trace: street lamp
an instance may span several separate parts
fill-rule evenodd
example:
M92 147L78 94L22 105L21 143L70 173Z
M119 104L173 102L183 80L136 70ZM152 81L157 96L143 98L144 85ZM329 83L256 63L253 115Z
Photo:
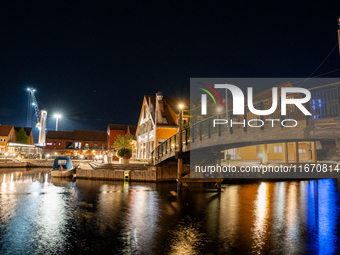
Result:
M179 115L179 123L178 140L179 144L178 149L178 177L177 175L178 180L182 179L183 167L183 159L181 154L182 154L183 143L182 138L183 140L183 104L180 104L179 106L180 110ZM181 182L178 181L178 189L181 189Z
M56 118L56 132L58 129L58 119L62 117L60 114L56 114L55 113L54 118Z

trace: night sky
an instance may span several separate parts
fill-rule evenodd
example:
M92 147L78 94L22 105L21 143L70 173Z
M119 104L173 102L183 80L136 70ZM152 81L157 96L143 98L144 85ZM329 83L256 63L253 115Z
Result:
M189 97L189 88L190 77L309 77L331 51L337 42L337 19L340 15L340 1L193 1L189 2L183 1L128 2L118 1L5 1L0 2L0 55L1 63L0 124L26 126L28 106L28 87L35 87L39 107L48 111L47 129L55 129L54 113L60 113L64 116L59 121L59 130L87 129L92 130L106 130L108 124L126 124L137 125L142 102L144 95L152 95L161 90L165 96L178 97ZM312 76L316 76L339 69L339 51L337 46L332 54ZM321 77L339 77L340 70ZM254 88L255 92L263 88Z

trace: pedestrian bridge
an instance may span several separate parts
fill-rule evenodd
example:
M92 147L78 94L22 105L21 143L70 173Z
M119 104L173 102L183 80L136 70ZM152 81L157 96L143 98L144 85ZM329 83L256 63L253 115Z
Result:
M184 129L182 133L183 149L183 153L187 153L200 150L205 152L210 151L220 151L228 149L261 144L278 143L305 141L336 140L340 137L340 121L339 117L340 97L340 83L336 83L310 89L312 98L308 103L304 105L312 114L312 116L305 116L295 105L287 106L287 116L281 116L280 104L275 112L269 116L256 116L246 110L244 116L232 116L232 109L227 113L223 113L197 122ZM152 164L158 164L168 159L175 157L178 150L179 133L160 143L151 154ZM271 106L271 99L257 102L253 105L257 109L269 109ZM228 124L219 124L213 125L214 119L227 120L244 124L237 124L232 126ZM283 121L285 119L294 119L296 122ZM276 119L276 121L265 121L268 119ZM288 127L296 124L298 124L294 127Z

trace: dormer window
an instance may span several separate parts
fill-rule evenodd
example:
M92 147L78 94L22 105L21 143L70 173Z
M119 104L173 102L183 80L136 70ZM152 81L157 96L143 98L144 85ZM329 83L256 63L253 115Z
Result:
M168 124L167 118L164 116L162 116L162 124Z

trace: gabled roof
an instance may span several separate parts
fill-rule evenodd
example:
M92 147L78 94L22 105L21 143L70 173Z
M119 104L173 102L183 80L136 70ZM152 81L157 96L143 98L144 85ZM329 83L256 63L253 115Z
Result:
M0 125L0 136L8 136L10 132L13 127L14 126L8 125Z
M30 135L32 131L32 128L30 127L23 127L25 132L27 136L31 136ZM15 131L18 132L19 132L22 127L14 127Z
M108 129L108 131L112 130L119 131L124 131L126 135L129 128L129 130L131 135L135 136L136 131L137 127L138 126L132 125L115 124L109 124Z
M163 97L163 100L166 101L166 102L177 115L179 111L179 105L183 103L184 109L189 109L190 105L190 99L184 98L177 98L167 97Z
M106 131L102 131L82 130L75 130L73 131L48 131L46 137L46 139L57 139L85 141L107 141L107 133Z
M130 133L131 135L136 136L136 134L137 126L133 125L129 125Z

